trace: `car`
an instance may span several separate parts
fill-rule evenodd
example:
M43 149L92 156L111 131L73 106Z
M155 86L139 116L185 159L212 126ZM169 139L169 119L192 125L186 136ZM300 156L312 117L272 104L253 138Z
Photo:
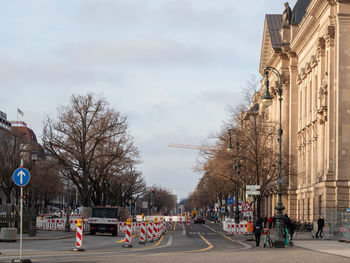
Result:
M196 216L194 220L194 224L199 223L201 223L205 224L205 218L202 216Z

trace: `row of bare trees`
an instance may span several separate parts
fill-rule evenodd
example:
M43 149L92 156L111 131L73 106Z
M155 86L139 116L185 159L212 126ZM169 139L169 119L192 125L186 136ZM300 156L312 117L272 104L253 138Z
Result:
M258 103L260 95L257 90L258 84L254 79L248 82L248 87L245 91L245 100L242 104L230 109L230 119L224 124L222 130L215 135L217 141L215 150L207 150L200 152L205 160L197 166L197 170L203 175L196 188L190 195L187 200L187 207L205 208L228 198L230 196L235 196L235 182L238 181L238 186L240 198L245 199L245 185L260 185L260 195L255 197L257 216L260 216L260 205L261 201L260 196L264 195L268 190L274 190L277 176L278 158L276 153L277 145L277 131L275 123L268 122L265 117L267 113L266 109L260 107ZM232 151L227 151L229 144L229 128L232 132ZM238 165L240 173L235 172Z

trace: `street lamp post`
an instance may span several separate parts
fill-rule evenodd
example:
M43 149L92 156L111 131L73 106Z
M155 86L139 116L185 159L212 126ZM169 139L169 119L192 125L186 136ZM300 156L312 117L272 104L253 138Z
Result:
M35 183L34 176L33 177L32 181L31 198L31 210L30 217L29 232L29 236L36 236L36 222L35 203L35 198L34 194L35 188L34 181ZM38 156L38 155L36 151L34 150L32 151L31 152L31 159L33 166L32 175L34 175L34 170L36 160L37 162Z
M70 208L69 210L70 206L70 181L69 177L70 173L68 169L66 169L67 177L67 182L68 194L67 203L66 201L67 206L66 213L65 228L65 232L70 232Z
M238 224L239 224L240 220L239 201L239 186L238 188L239 183L238 179L240 172L239 153L238 155L239 149L239 142L237 134L236 137L236 146L237 162L234 168L236 170L235 189L235 223ZM227 149L228 153L229 152L233 150L232 144L232 140L231 135L233 131L234 130L230 129L228 130L229 138L229 145Z
M276 224L275 247L280 248L284 248L285 244L283 236L283 224L284 226L283 217L283 210L285 209L282 203L282 132L283 134L282 125L282 92L283 94L282 85L282 76L277 69L272 67L266 66L264 70L265 78L265 93L262 97L262 104L267 107L271 106L272 102L272 97L269 91L269 81L268 79L269 75L269 71L273 72L278 76L279 80L279 86L277 92L279 96L279 118L278 141L279 145L278 168L278 177L277 181L278 187L278 197L277 204L275 208L277 212L275 218Z

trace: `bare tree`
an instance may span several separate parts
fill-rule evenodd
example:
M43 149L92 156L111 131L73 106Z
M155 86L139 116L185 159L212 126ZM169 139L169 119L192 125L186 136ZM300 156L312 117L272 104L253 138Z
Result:
M17 136L8 131L1 131L0 134L0 189L4 192L6 199L6 204L11 204L11 195L15 187L12 177L14 170L20 166L21 155L20 140Z
M58 110L58 116L56 121L48 117L45 121L42 140L46 149L52 153L59 161L60 165L69 169L69 173L65 174L70 178L77 188L80 194L83 206L90 206L92 201L96 204L101 204L101 196L105 189L108 177L113 176L118 179L126 168L135 165L138 161L138 153L131 140L128 134L126 119L120 113L109 107L105 98L96 96L92 94L73 96L68 106L61 106Z

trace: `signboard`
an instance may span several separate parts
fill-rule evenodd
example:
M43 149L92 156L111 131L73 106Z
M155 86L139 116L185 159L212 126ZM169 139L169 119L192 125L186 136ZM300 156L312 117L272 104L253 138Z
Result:
M225 207L221 207L221 212L225 212Z
M147 209L148 207L148 202L147 201L143 201L142 203L142 207L143 209Z
M259 190L260 189L260 185L246 185L246 190Z
M248 212L243 212L243 216L246 217L252 217L253 215L254 214L250 211Z
M252 197L248 197L247 200L247 202L251 205L253 202L253 198Z
M245 192L249 195L260 195L260 191L258 190L252 190Z
M347 207L346 212L350 212L350 208L348 208Z
M14 183L18 186L24 186L29 182L30 178L30 174L28 170L24 168L21 167L16 169L13 174L13 179Z
M242 210L242 212L249 212L253 211L253 210L249 203L247 202L246 202Z
M230 206L231 205L234 203L234 199L231 197L230 196L227 200L227 202Z

